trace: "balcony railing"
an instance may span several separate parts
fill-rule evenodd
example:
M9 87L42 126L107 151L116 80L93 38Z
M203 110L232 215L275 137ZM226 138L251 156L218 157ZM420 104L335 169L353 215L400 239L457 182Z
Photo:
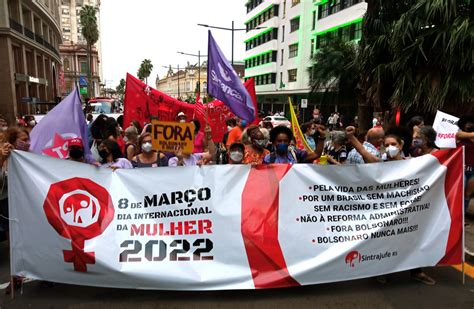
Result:
M22 34L23 34L23 27L20 23L15 20L11 18L10 19L10 25L11 29L12 29Z
M45 40L44 40L42 36L36 33L25 27L24 27L19 23L13 19L10 19L10 28L22 34L23 34L30 39L33 40L42 45L51 51L59 57L59 53L57 49Z
M33 40L35 40L35 36L34 32L29 29L25 27L24 28L24 34L29 38Z
M41 35L37 34L35 34L35 38L36 42L37 42L42 45L44 45L44 41Z

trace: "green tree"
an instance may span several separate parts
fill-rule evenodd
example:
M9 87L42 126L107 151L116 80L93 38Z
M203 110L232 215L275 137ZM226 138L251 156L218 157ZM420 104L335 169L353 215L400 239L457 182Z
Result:
M324 103L345 103L347 104L356 103L355 99L357 92L357 84L360 73L356 60L358 46L349 42L335 41L320 50L313 58L313 65L308 69L310 76L311 93L314 95L324 92L332 92L336 95L330 98L336 102L321 102Z
M116 93L120 96L121 100L122 101L123 101L125 92L125 86L126 84L125 79L122 78L120 81L119 85L116 88Z
M87 70L88 82L88 96L91 97L94 89L92 88L93 84L92 79L92 46L98 41L99 37L99 33L96 14L97 12L97 8L89 5L82 6L80 13L80 22L82 30L82 33L87 43L88 71Z
M145 81L146 84L148 84L147 80L151 73L153 69L153 66L150 59L144 59L141 64L138 71L137 75L140 80Z
M367 12L365 16L358 60L361 70L359 85L360 90L359 105L359 119L361 127L366 128L370 122L371 108L382 110L399 109L403 111L411 110L418 113L431 112L447 107L462 106L472 110L473 88L472 69L472 39L473 25L470 19L472 12L467 0L432 0L398 1L369 0Z

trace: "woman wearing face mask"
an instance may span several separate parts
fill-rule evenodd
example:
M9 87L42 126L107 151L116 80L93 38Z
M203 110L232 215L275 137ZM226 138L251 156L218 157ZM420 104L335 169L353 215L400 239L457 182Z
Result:
M126 169L133 168L132 164L125 158L124 158L119 146L116 141L110 140L103 140L101 144L99 145L98 150L99 154L101 158L101 167L111 168L113 169L122 168Z
M414 138L412 142L412 148L411 155L414 157L433 153L439 150L435 143L436 137L436 131L432 127L428 126L423 126L418 129L414 134Z
M36 124L36 122L34 116L29 115L24 117L26 125L25 130L29 133L27 134L31 133L32 130Z
M140 154L134 157L131 162L134 168L153 167L157 167L168 166L168 159L163 153L154 151L152 148L152 135L149 133L145 133L140 137L139 142L139 146L141 150Z
M244 155L245 147L242 143L233 143L229 148L229 164L243 164Z
M3 215L0 218L0 241L2 237L8 240L9 238L9 222L7 218L9 217L8 206L8 194L7 161L13 149L24 151L29 151L30 144L28 131L24 128L20 129L21 128L12 127L7 130L5 136L5 143L0 148L0 160L1 174L0 189L1 187L0 196L0 215ZM22 281L21 277L13 276L13 285L15 289L21 288ZM5 294L10 294L12 290L11 283L5 290Z
M302 123L301 129L303 133L305 138L308 145L311 149L313 151L315 151L316 147L316 143L313 137L314 134L315 136L316 130L316 125L312 122L307 122L303 124Z
M16 150L29 151L30 145L29 133L26 129L22 129L14 127L10 128L6 131L6 141L13 146Z
M268 142L260 128L256 126L251 126L247 129L247 133L250 139L250 144L245 146L243 164L250 164L255 165L262 164L264 159L271 152L265 148L267 146Z
M216 154L216 149L215 145L212 140L211 129L208 123L205 129L205 138L207 139L209 151L207 152L201 153L183 154L182 149L178 147L175 152L176 156L169 159L169 166L193 166L205 164L210 161L213 160Z
M314 152L309 154L305 151L298 149L290 149L289 147L290 143L293 138L293 132L288 128L284 126L276 126L270 133L270 138L273 145L275 151L265 156L263 163L268 164L288 164L303 163L312 162L320 156L320 153Z
M391 161L402 160L405 158L402 155L402 150L404 142L403 141L400 137L392 134L390 134L384 137L384 144L386 156L387 161Z
M386 136L385 135L384 144L387 156L387 160L390 161L404 160L405 159L402 155L403 141L401 137L393 134L390 134ZM436 281L425 273L423 271L421 268L411 269L410 272L411 278L415 280L419 281L427 285L435 285ZM380 276L376 278L379 282L384 283L386 282L386 276Z

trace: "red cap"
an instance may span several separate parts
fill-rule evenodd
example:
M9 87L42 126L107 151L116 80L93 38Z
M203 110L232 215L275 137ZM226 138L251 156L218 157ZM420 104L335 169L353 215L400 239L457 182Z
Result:
M75 146L77 146L83 148L83 142L81 138L74 138L70 140L69 139L68 146L68 147Z

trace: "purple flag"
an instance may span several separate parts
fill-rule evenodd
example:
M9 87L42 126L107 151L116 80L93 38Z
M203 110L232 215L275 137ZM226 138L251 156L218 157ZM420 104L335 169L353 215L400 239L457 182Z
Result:
M90 162L93 158L89 146L87 130L87 124L82 110L82 106L78 90L76 87L70 94L47 114L32 130L30 136L31 143L30 150L35 153L46 155L62 159L66 158L68 154L68 144L69 140L79 137L83 140L84 154L86 161Z
M254 121L255 117L255 108L251 97L233 68L225 57L212 36L211 31L209 31L208 46L208 93L215 98L222 101L231 109L233 113L241 118L246 120L250 123Z

